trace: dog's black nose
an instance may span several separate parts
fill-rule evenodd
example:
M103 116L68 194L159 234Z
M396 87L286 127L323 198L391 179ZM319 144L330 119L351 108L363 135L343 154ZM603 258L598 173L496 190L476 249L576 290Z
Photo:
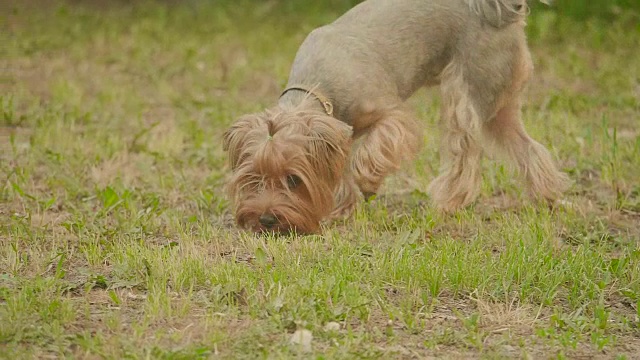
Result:
M261 224L267 228L271 228L276 225L278 221L276 217L272 214L265 213L260 216L259 219L260 224Z

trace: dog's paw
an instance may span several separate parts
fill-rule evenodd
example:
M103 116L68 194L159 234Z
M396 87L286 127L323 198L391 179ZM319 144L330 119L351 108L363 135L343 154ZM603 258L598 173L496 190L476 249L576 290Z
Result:
M428 191L435 206L439 210L448 213L454 212L467 206L474 202L478 195L479 191L477 184L467 184L471 186L463 186L457 181L446 176L439 176L438 178L434 179L428 187Z

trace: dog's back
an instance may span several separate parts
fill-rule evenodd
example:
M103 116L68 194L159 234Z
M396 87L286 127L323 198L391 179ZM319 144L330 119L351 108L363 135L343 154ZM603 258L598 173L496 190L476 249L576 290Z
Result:
M310 85L322 84L328 96L337 95L336 113L339 117L349 122L345 107L361 98L376 99L394 94L398 98L404 100L422 86L438 84L440 74L458 52L468 55L473 51L474 41L490 48L500 47L515 48L504 41L512 41L519 36L524 38L524 32L518 24L515 32L509 25L524 19L526 9L516 12L516 6L527 6L524 0L368 0L356 6L331 24L314 30L301 45L291 70L289 84L304 82ZM501 32L510 36L501 38Z
M477 19L495 27L499 28L521 20L526 16L528 9L526 0L404 0L400 1L376 0L368 0L359 4L346 13L333 23L346 23L364 25L368 23L381 25L385 23L394 24L404 20L408 23L415 21L421 22L433 20L433 16L457 16L463 19L469 15L469 9Z

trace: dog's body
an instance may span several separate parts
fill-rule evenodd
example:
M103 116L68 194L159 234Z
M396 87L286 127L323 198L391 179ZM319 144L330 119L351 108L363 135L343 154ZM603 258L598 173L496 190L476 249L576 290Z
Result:
M422 86L440 85L442 97L441 122L443 133L441 151L442 173L430 184L429 191L436 205L447 212L469 204L477 197L481 181L480 162L483 151L508 155L524 175L533 194L551 200L558 197L568 182L565 175L557 171L547 150L527 135L520 119L520 95L533 70L524 32L527 0L368 0L358 5L331 24L314 30L302 44L294 61L287 87L275 108L238 119L225 135L225 147L229 153L234 174L231 183L237 222L255 231L283 231L316 232L323 217L348 214L359 196L357 189L367 196L376 192L386 176L396 170L403 161L412 159L421 145L420 124L403 103Z

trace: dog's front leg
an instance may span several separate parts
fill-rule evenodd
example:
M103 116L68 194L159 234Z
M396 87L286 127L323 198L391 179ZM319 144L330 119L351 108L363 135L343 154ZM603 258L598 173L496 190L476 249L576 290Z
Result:
M388 175L398 170L403 162L413 160L421 145L422 134L420 125L413 115L401 105L372 112L376 118L366 130L356 144L351 157L351 169L356 183L362 194L368 197L376 193L384 180Z
M440 122L442 134L440 153L440 160L441 164L439 176L430 183L428 190L437 208L448 212L456 210L469 204L475 200L480 191L481 176L480 167L483 153L479 140L482 123L481 115L475 107L469 92L469 87L463 77L462 68L455 63L451 63L443 72L441 89L442 95L441 118Z
M335 220L349 217L354 211L357 201L361 197L358 193L358 188L350 171L347 170L341 180L334 194L335 207L328 217L329 220Z

